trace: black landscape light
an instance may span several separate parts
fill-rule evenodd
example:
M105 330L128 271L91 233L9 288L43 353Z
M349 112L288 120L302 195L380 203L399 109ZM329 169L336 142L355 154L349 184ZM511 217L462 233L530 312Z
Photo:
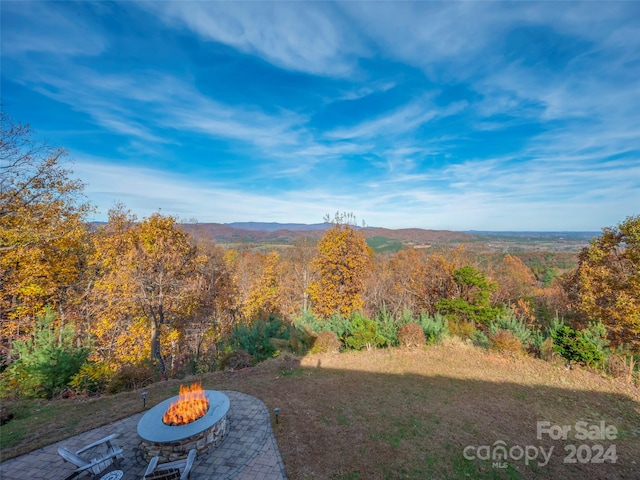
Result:
M146 392L142 392L141 397L142 395L143 404L143 408L146 408L146 404L147 392L145 391Z
M278 407L274 408L275 420L277 425L279 423L278 421L278 417L280 410L280 408L276 408Z

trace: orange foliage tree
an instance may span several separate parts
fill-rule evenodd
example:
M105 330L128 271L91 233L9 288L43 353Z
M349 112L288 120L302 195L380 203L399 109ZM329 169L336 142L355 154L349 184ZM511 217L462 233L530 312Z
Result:
M497 288L493 293L491 298L493 303L501 303L510 306L513 310L517 317L523 319L529 323L535 322L534 296L536 292L537 281L531 269L524 264L520 258L506 254L500 263L492 274L492 279L497 283Z
M312 304L312 311L322 317L327 317L333 314L340 314L347 317L364 306L363 295L366 274L372 267L373 250L368 246L364 237L352 224L343 221L353 217L337 215L333 226L325 232L318 244L318 252L311 263L318 274L318 278L310 284L308 289Z
M493 273L492 278L498 283L498 287L492 296L492 301L508 304L514 304L520 299L530 297L537 285L537 281L531 269L524 264L520 258L506 254Z
M388 259L382 258L376 259L375 271L368 281L367 299L372 302L375 298L375 304L369 306L369 311L379 309L383 304L396 318L405 308L416 312L425 311L433 314L437 311L436 304L440 299L449 297L455 292L455 284L453 276L454 267L457 256L452 261L439 254L426 255L423 251L412 249L406 249L398 252Z

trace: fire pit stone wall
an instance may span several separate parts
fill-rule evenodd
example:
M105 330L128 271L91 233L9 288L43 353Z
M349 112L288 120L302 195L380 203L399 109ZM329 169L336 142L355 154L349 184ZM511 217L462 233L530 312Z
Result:
M211 448L215 448L223 439L227 429L227 422L226 416L209 428L188 438L178 441L163 443L152 442L144 440L141 441L141 447L144 458L148 461L158 455L160 463L173 461L185 458L190 450L195 448L199 454Z
M200 453L215 447L223 440L228 428L227 414L230 406L229 399L226 395L218 391L206 390L205 395L209 403L209 408L206 414L200 418L186 425L172 426L164 424L162 420L163 414L177 397L170 398L151 408L140 420L137 427L138 433L141 438L141 453L148 462L153 457L158 456L161 463L186 458L190 450L194 448Z

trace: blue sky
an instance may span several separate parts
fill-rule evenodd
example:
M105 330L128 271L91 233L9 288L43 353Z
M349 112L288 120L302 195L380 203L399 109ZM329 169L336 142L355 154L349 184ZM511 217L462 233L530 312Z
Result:
M325 215L344 210L373 226L466 230L601 230L640 212L640 2L219 2L17 2L2 0L2 109L16 121L30 123L38 136L68 149L75 174L87 184L85 193L98 210L95 219L102 220L118 201L142 218L156 212L202 222L254 221L320 223Z

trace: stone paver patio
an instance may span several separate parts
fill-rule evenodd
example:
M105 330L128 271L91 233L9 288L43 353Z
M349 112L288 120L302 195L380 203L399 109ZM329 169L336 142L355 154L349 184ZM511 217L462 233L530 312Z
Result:
M223 391L230 398L230 407L227 417L229 423L226 437L218 447L198 455L191 473L191 479L196 480L212 479L229 480L287 480L286 474L271 426L269 411L263 402L249 395L233 391ZM37 480L64 479L74 471L73 465L64 462L55 449L63 445L75 450L113 433L119 434L116 442L123 448L125 457L118 468L124 472L123 480L141 479L147 465L140 452L140 438L137 433L137 423L144 413L140 413L48 446L22 456L0 463L0 480ZM78 480L91 478L89 474L83 474Z

